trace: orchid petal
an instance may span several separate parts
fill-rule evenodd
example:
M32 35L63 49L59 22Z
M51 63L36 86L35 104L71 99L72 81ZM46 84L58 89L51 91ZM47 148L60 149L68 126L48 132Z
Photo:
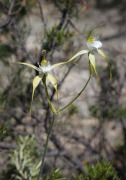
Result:
M51 66L51 70L52 69L58 66L66 64L70 62L76 58L77 57L81 55L85 54L89 52L88 50L84 50L80 51L72 57L72 58L65 62L55 64Z
M56 81L55 77L48 73L47 75L47 79L48 78L55 89L56 91L58 103L58 111L59 109L59 103L58 96L57 83L57 79Z
M98 49L102 47L102 43L99 41L87 41L87 45L90 50L93 50Z
M90 75L94 74L93 73L92 66L89 60L89 63Z
M89 33L87 39L87 41L94 41L96 39L94 38L90 38L93 31L97 28L103 25L105 25L103 24L105 23L101 24L93 28Z
M91 53L89 53L89 60L95 72L96 76L98 80L99 86L100 84L99 79L96 69L95 56ZM90 70L91 70L91 69L90 68Z
M42 79L42 76L36 76L33 80L33 88L32 97L30 109L30 113L31 115L31 111L33 100L35 90L39 84Z
M104 58L108 65L110 74L110 81L112 78L111 68L105 54L102 50L99 49L97 50L100 55Z
M38 71L39 71L39 68L31 64L19 62L14 62L15 65L15 63L18 64L22 64L30 67Z
M57 112L54 107L52 103L49 98L48 90L46 84L46 76L48 75L44 75L42 79L45 90L48 102L50 107L52 111L52 112L56 114Z

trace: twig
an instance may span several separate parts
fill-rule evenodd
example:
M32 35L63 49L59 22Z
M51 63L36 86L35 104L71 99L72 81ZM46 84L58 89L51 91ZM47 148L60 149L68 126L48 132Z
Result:
M3 28L8 25L11 21L11 15L13 8L15 4L15 0L12 0L10 6L8 10L8 14L7 15L6 20L3 20L5 21L0 24L0 28Z
M39 10L40 8L40 14L43 27L44 25L44 30L46 30L46 25L44 16L42 6L42 2L41 4L40 0L38 0Z
M70 18L68 18L68 22L74 30L78 32L80 34L82 34L78 28L76 27Z
M26 55L30 60L32 63L33 65L35 63L32 56L31 55L27 50L25 45L19 32L19 31L16 26L15 22L14 21L13 25L15 33L19 40L22 48Z
M83 173L86 174L86 173L82 165L82 163L77 157L73 157L69 151L65 149L63 145L59 139L58 135L57 137L55 131L56 130L53 130L51 138L50 138L53 143L59 151L60 153L60 151L64 151L67 152L63 155L65 159L69 161L76 166L77 169Z

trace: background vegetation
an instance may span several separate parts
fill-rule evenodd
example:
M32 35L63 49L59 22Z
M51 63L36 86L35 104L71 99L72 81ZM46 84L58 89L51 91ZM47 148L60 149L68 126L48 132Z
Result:
M30 63L35 65L42 60L42 50L46 48L47 54L47 58L51 64L67 60L79 50L85 49L86 36L91 28L105 21L105 26L100 31L101 37L98 37L102 42L108 58L111 68L113 77L110 83L106 65L97 56L97 67L101 81L101 89L98 93L98 88L97 81L93 78L86 90L76 102L58 116L55 123L50 140L43 172L43 178L46 180L63 180L67 179L86 180L126 179L126 173L125 171L126 167L125 161L126 157L126 84L125 80L126 76L126 47L125 43L126 37L126 32L125 28L126 22L126 2L123 0L119 1L115 0L106 1L98 0L91 1L77 0L0 0L0 92L0 170L0 179L16 180L19 179L24 180L36 179L39 170L41 157L44 149L46 138L52 117L43 87L41 84L35 93L32 114L30 118L29 112L32 90L32 79L37 72L29 68L18 65L10 64L17 61ZM85 55L76 60L76 64L70 64L62 67L63 71L59 68L54 73L58 80L59 98L61 107L65 105L74 95L78 93L88 78L89 74L87 58ZM56 92L48 82L50 98L56 106Z

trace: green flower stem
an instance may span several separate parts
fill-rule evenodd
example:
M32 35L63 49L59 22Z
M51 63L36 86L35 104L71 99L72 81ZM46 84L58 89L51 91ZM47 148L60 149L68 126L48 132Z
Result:
M38 175L37 180L41 180L41 176L43 171L44 163L44 161L45 159L48 146L49 139L51 134L55 119L56 113L53 113L53 119L51 123L51 125L49 129L49 131L47 135L46 143L43 156L42 157L42 162L40 168L39 174ZM64 110L68 107L80 96L87 86L92 76L92 73L91 73L86 83L82 89L76 97L69 103L64 107L58 111L60 112ZM43 81L44 86L46 91L47 96L48 96L48 92L46 88L47 88L46 85L47 84Z
M41 177L43 170L44 165L44 161L45 159L48 146L49 139L51 134L54 123L56 114L53 113L53 121L52 119L51 125L49 129L49 131L47 137L45 146L44 153L42 157L42 162L40 168L39 174L38 175L37 180L42 180L42 177Z
M80 96L87 86L92 76L92 74L90 74L89 78L84 86L77 96L69 103L64 107L58 111L60 112L64 110L68 107Z

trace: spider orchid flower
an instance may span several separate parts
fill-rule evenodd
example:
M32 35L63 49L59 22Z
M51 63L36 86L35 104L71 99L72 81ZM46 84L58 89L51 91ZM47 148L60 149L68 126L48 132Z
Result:
M101 24L97 26L90 31L88 37L87 36L87 41L86 43L89 50L88 54L90 65L90 69L92 73L92 66L98 79L99 82L99 79L96 69L95 57L94 53L97 52L104 58L108 65L110 74L110 81L112 77L111 70L109 63L104 52L100 49L102 46L102 42L96 39L98 38L94 37L91 37L93 31L97 28L103 25L104 24Z
M109 69L110 75L110 81L112 77L110 66L105 54L100 48L102 47L102 42L96 39L96 37L90 37L92 36L92 32L97 28L103 25L104 24L101 24L95 27L89 32L86 43L88 48L88 50L84 50L80 51L76 54L69 60L65 63L67 63L73 60L77 57L84 54L88 54L89 60L90 73L92 76L92 70L93 72L92 68L94 69L97 79L98 77L98 81L99 83L99 78L96 70L96 66L95 57L94 53L97 52L104 58L107 63ZM56 66L58 65L53 65Z
M48 102L51 109L53 113L57 113L57 112L49 98L48 92L46 84L46 79L47 77L55 89L57 96L57 100L58 98L57 82L57 81L54 76L51 75L50 72L55 66L57 66L56 64L52 66L51 65L45 58L46 51L45 50L41 52L44 52L44 56L41 62L41 64L37 64L40 66L38 67L37 67L31 64L19 62L16 62L16 64L20 64L28 66L38 71L39 73L40 74L36 76L33 80L33 86L32 97L30 109L30 115L31 113L31 112L33 100L35 90L41 81L42 80L46 93ZM65 64L65 62L63 63L59 63L57 64L61 65ZM59 109L59 100L58 102L58 111Z

